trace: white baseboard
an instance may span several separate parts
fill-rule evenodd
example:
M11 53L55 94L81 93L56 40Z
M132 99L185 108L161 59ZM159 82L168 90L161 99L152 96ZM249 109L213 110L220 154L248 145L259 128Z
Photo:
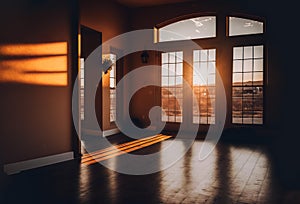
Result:
M96 130L87 129L83 129L83 133L88 135L97 136L101 136L101 132ZM115 128L116 129L107 130L103 131L102 136L104 137L119 133L120 131L119 129Z
M82 129L83 134L95 136L101 136L101 132L96 130L88 129Z
M107 130L103 132L103 135L104 137L119 133L120 133L120 130L116 128L115 129Z
M6 164L4 166L4 172L9 175L15 174L25 170L27 170L44 166L53 164L70 160L74 159L74 155L73 152L65 152L67 153L58 154L44 157L28 160L14 163Z

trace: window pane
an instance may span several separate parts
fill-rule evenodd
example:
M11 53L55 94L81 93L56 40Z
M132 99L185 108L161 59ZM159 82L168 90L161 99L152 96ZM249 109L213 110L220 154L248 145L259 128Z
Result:
M263 97L263 87L259 86L258 87L254 87L254 97Z
M208 78L208 85L215 85L215 75L209 75Z
M182 85L183 83L183 77L182 76L178 76L177 78L176 76L176 85Z
M209 49L209 56L208 54L209 58L208 60L211 61L215 61L216 59L215 53L215 49L211 49L210 51Z
M215 124L215 117L208 117L208 124Z
M193 116L193 123L199 124L200 122L200 117L198 116Z
M175 52L171 52L170 54L169 52L169 62L167 63L175 63L176 56Z
M234 86L241 85L243 84L241 84L242 82L242 73L233 73L233 84Z
M168 66L169 65L166 64L162 65L162 76L168 76Z
M168 53L162 53L162 64L167 63L168 63Z
M169 77L169 86L174 86L175 84L175 77Z
M242 98L233 98L233 102L232 100L233 106L233 110L236 111L241 111L242 109Z
M197 75L199 74L193 76L193 82L194 86L197 85L203 85L207 82L204 80L203 79L200 75L201 74Z
M176 65L176 75L183 75L183 64L181 63L177 64Z
M253 118L253 124L263 124L263 118Z
M110 88L114 88L115 86L115 80L116 79L112 78L110 80Z
M209 61L208 60L208 50L201 50L200 53L200 61L205 62Z
M253 122L252 121L252 117L251 116L249 117L244 116L243 119L243 124L252 124Z
M252 53L253 53L252 48L251 46L247 46L249 47L244 47L244 59L246 59L253 58Z
M236 124L242 124L242 118L237 117L233 117L232 122Z
M213 62L209 62L211 63L208 63L208 73L210 74L214 73L212 74L216 73L216 65L215 64L217 63Z
M195 50L193 52L193 56L194 62L197 61L195 62L200 61L199 51Z
M243 103L242 101L243 105L243 111L248 112L252 112L253 108L253 102L252 98L243 98Z
M252 59L248 60L244 60L244 70L242 71L247 72L252 72Z
M169 64L169 68L168 66L169 70L169 76L175 76L175 64Z
M251 73L244 73L243 76L243 84L244 86L248 86L252 85L252 80L253 74Z
M208 122L207 116L205 115L202 116L204 117L200 117L200 123L203 124L207 124Z
M168 77L162 77L162 86L168 86Z
M168 121L168 116L165 114L163 114L162 117L162 121L164 121L164 122Z
M207 80L208 74L207 63L205 62L201 62L200 67L200 73L199 73L201 78L206 81Z
M243 88L241 87L233 87L232 92L232 96L235 97L242 97L243 92Z
M233 52L233 59L243 59L243 48L241 47L234 47Z
M167 121L171 122L175 122L175 117L176 116L172 115L168 117L170 119Z
M255 59L254 62L254 71L263 71L263 59Z
M113 65L112 68L110 71L110 77L113 78L114 78L115 74L115 69Z
M173 23L161 28L158 30L159 34L159 42L170 41L182 40L193 39L198 39L202 38L215 37L216 35L216 17L212 16L205 16L203 17L199 17L183 20Z
M254 34L259 34L263 33L263 22L256 21L249 19L233 17L229 17L229 36L243 35Z
M261 98L254 98L253 103L253 109L256 111L263 111L263 99Z
M233 63L233 72L242 72L242 66L243 68L242 62L244 61L240 60L234 60Z
M176 122L182 122L182 116L176 116Z
M247 98L251 97L252 99L255 89L255 88L251 86L252 87L244 87L243 90L243 97L249 97Z
M200 63L198 62L194 62L193 65L193 70L195 70L199 71L200 67Z
M263 46L255 46L254 49L254 58L263 58Z
M256 85L263 85L263 72L255 72L253 78L253 83Z
M178 63L179 62L183 62L183 53L181 52L176 52L176 62Z

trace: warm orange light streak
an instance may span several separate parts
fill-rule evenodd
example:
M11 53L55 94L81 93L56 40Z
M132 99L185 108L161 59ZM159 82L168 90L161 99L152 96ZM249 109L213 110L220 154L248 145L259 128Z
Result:
M140 142L140 141L147 140L163 135L161 134L157 134L159 135L152 136L145 138L140 139L129 142L127 142L125 143L112 146L109 147L95 152L84 154L86 155L83 155L82 159L93 156L99 154L109 151L114 150L117 148L119 148L129 145Z
M170 138L172 136L167 136L169 137L162 138L155 141L143 144L142 145L131 148L124 151L120 151L113 154L111 154L107 156L99 158L92 158L94 159L88 162L85 162L82 164L86 165L90 165L95 163L98 162L112 158L120 155L132 152L136 150L144 148L160 142Z
M52 42L54 43L50 43L30 44L25 44L5 45L1 45L0 48L0 55L13 56L33 56L54 55L66 55L67 53L67 43L65 42Z
M113 153L108 155L102 156L98 156L95 158L93 157L92 159L85 161L87 162L81 162L85 165L90 165L95 163L98 162L112 158L120 155L132 152L139 149L147 147L165 140L170 138L173 136L167 136L163 135L157 139L152 139L147 142L142 142L138 145L132 145L129 147L123 149L125 150L121 151L113 152Z
M8 82L29 84L36 85L62 86L66 86L68 83L68 71L67 42L59 42L55 43L28 44L6 45L0 45L0 57L4 57L0 62L0 82Z
M163 138L161 138L157 140L150 142L142 144L141 145L130 148L123 151L119 151L113 154L108 155L100 158L94 158L91 160L83 163L83 164L88 165L90 165L94 163L109 159L120 155L132 152L136 150L141 149L145 147L150 146L154 144L158 143L167 139L171 137L172 136L166 136Z
M0 66L2 69L9 70L14 70L25 73L28 72L47 72L51 71L52 72L63 71L67 71L67 57L65 56L52 56L50 57L42 57L22 59L6 60L4 60L0 61Z
M0 72L0 82L11 82L28 84L39 85L49 85L62 86L66 86L67 84L67 75L64 73L58 73L52 74L46 73L32 74L24 74L16 72L11 72L7 73L3 72Z
M78 34L78 56L80 59L81 55L81 34Z
M133 144L130 144L124 143L127 144L122 147L115 148L111 150L104 152L100 154L94 154L87 158L82 159L82 161L83 163L96 157L97 158L106 156L112 154L116 152L122 151L126 151L128 149L133 147L142 145L142 144L157 140L166 136L160 136L158 137L153 138L146 140L142 140L144 141L137 140L137 142Z

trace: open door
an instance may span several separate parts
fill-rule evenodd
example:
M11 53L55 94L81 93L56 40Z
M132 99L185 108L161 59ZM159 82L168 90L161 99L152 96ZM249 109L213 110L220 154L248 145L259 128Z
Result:
M91 53L102 44L102 33L88 27L81 25L80 30L80 72L79 74L80 78L79 82L79 86L80 94L79 92L80 120L80 129L81 133L88 134L92 134L96 131L91 127L90 128L91 121L89 121L89 118L85 117L85 113L95 111L98 123L102 130L103 125L102 118L102 79L99 83L97 91L95 96L88 96L95 93L90 93L91 88L91 84L88 83L87 76L90 71L85 69L84 62ZM95 107L91 107L88 103L87 99L95 97ZM103 57L99 54L99 67ZM101 69L99 69L99 75L102 75Z

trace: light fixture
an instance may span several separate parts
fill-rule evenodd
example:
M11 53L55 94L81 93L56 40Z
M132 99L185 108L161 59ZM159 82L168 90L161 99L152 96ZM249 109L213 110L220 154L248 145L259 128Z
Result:
M141 59L142 63L148 63L149 55L147 51L143 51L141 55Z
M104 74L107 74L109 70L110 71L112 68L113 63L111 59L104 59L102 63L103 69L107 69L104 71Z

